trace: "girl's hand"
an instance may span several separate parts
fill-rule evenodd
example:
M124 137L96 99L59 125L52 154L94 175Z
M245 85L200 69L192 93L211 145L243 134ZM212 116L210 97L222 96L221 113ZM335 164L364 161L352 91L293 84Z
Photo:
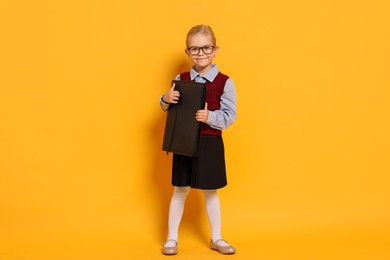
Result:
M180 93L178 91L174 90L175 86L175 83L173 83L173 84L169 91L163 95L163 101L167 103L171 103L174 104L178 103L179 97L180 97Z
M198 110L196 113L195 117L198 122L201 122L206 123L208 118L208 115L207 102L205 104L205 108L202 110Z

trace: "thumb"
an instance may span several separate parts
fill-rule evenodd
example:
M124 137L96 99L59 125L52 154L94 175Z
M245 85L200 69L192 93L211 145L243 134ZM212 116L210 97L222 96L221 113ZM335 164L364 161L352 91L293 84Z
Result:
M171 88L170 91L174 91L175 87L175 83L173 83Z
M205 107L204 110L207 110L208 105L206 101L205 103Z

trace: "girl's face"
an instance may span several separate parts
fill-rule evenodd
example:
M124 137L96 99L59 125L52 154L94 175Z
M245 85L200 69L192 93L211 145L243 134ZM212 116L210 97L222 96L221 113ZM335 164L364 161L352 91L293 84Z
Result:
M188 45L186 51L187 54L193 63L197 72L201 74L206 72L211 69L212 62L218 50L218 47L214 45L209 35L200 33L193 35L188 38Z

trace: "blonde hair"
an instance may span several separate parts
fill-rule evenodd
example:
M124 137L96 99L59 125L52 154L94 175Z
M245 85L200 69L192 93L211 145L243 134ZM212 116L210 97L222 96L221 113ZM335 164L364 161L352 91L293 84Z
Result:
M200 24L202 25L197 25L193 27L188 31L186 39L186 46L189 47L188 45L189 39L192 36L196 34L202 34L210 36L212 41L213 45L216 46L216 38L214 33L211 27L207 25L204 25Z

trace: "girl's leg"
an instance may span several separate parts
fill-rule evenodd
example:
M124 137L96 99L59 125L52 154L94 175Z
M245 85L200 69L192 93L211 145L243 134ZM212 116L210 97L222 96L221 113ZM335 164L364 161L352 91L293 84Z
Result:
M222 240L221 231L221 217L220 204L217 192L217 190L203 190L204 198L205 196L206 209L208 216L209 221L211 230L211 238L213 242L218 242L216 243L220 246L228 246L229 244Z
M190 190L190 187L179 187L175 186L174 189L170 204L168 224L168 234L167 243L164 244L165 247L171 247L176 245L177 244L173 241L178 241L178 230L182 217L184 209L185 201Z
M211 249L215 250L222 254L234 254L236 251L236 249L230 245L224 240L222 239L221 234L221 216L219 200L218 195L216 190L203 190L205 198L206 204L206 209L208 216L210 224L212 236L210 243Z

